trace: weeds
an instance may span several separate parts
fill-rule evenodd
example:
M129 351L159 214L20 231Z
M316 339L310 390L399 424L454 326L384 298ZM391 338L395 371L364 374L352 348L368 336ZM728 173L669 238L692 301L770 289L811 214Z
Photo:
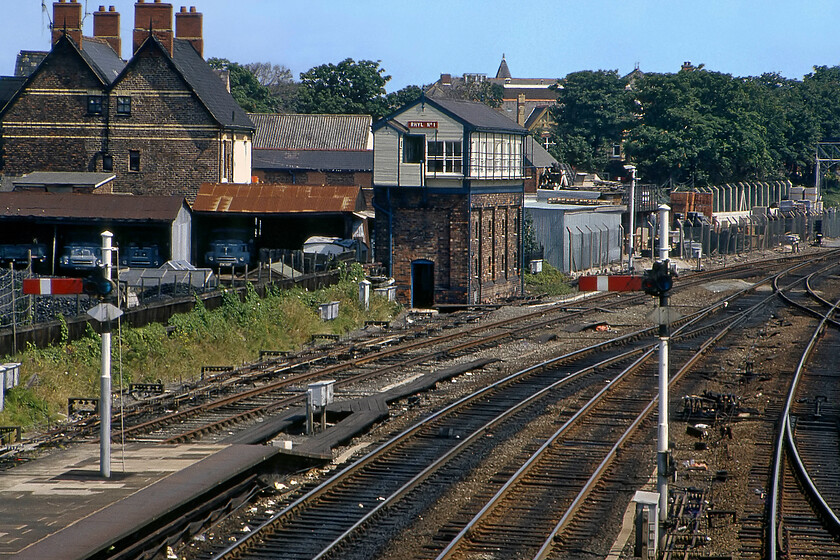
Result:
M112 341L112 376L114 390L133 382L183 382L199 377L201 365L236 365L256 360L261 349L294 351L307 343L315 333L343 334L362 325L365 320L389 320L399 311L399 305L373 295L368 312L362 309L358 301L358 281L364 277L361 265L342 266L339 283L316 291L271 289L264 299L250 285L241 299L235 291L225 291L220 307L210 312L199 299L191 312L172 316L168 329L162 323L142 327L114 329ZM17 356L7 356L4 360L21 362L22 383L7 394L5 410L0 415L0 425L45 426L63 418L69 397L98 398L101 356L100 336L89 327L84 337L71 343L67 342L66 323L62 320L62 342L42 349L31 346ZM339 300L339 314L336 320L324 323L318 316L318 304Z

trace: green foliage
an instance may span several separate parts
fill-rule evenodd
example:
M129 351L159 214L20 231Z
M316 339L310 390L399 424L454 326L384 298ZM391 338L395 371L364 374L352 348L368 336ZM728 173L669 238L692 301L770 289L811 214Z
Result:
M552 133L555 144L551 150L562 161L589 171L604 171L609 163L612 145L622 142L624 131L630 127L634 116L633 97L626 88L627 82L614 71L598 70L571 73L562 80L557 88L557 105L551 109L555 124Z
M569 277L552 266L548 262L543 262L543 267L541 273L535 274L525 273L525 287L527 292L532 295L538 295L543 294L551 296L563 295L571 293L574 291Z
M112 339L112 365L115 390L132 382L181 381L196 378L202 365L235 365L256 359L260 349L293 350L308 342L314 333L343 333L362 326L364 320L388 320L399 311L399 306L380 297L372 297L369 311L362 310L358 301L358 283L364 276L361 264L342 264L339 284L314 291L269 289L265 298L260 298L252 286L248 286L241 298L238 292L231 290L223 292L221 306L209 311L199 298L192 312L172 316L168 325L175 328L170 334L164 325L154 324L138 328L121 328ZM101 357L101 339L90 327L81 339L67 344L65 324L62 343L39 349L31 345L21 354L4 360L22 362L23 385L10 391L5 412L0 413L0 424L32 426L53 422L65 412L68 397L94 397L98 395ZM335 321L323 322L318 315L318 304L339 300L339 316ZM31 389L24 388L31 381Z
M450 88L446 97L457 99L480 102L497 109L502 106L504 95L504 88L502 85L485 81L475 81L467 82L459 81Z
M671 179L678 182L691 182L697 185L716 184L753 178L762 179L779 178L778 167L773 160L767 138L768 123L763 108L767 105L766 91L755 81L737 79L729 75L700 69L672 74L648 74L636 82L636 94L641 110L640 119L629 135L627 154L637 163L641 176L649 181L662 182Z
M210 58L207 62L212 68L229 71L229 75L231 94L240 106L247 112L264 113L277 111L278 101L269 88L259 82L256 76L245 67L235 62L220 58Z
M552 129L553 153L560 160L586 171L605 172L609 175L621 174L621 161L610 161L609 150L613 144L623 144L625 157L638 167L640 180L651 183L676 182L699 186L749 180L789 179L798 184L812 184L814 175L814 152L817 141L840 139L840 66L817 66L801 80L788 79L774 73L744 78L712 71L700 66L671 74L635 73L627 80L610 71L586 71L569 74L557 89L558 103L551 113L557 125Z
M375 121L388 113L388 104L385 94L385 85L390 79L378 61L362 60L356 62L350 57L337 64L326 64L315 67L300 75L300 86L297 93L297 111L303 113L352 114L370 114Z

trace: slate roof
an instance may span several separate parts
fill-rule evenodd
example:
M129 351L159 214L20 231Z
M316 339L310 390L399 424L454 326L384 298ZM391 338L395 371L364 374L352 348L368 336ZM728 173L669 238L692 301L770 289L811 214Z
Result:
M87 219L149 222L174 220L185 203L184 197L175 196L154 196L60 193L30 191L0 192L0 218L77 219Z
M559 163L546 149L530 135L525 137L525 152L524 156L526 161L526 165L530 167L535 167L542 168L551 167Z
M512 76L509 69L503 54L500 65L498 69L495 77L498 79L511 78Z
M79 187L97 188L114 179L116 175L112 173L84 172L34 172L17 178L12 178L12 184L16 187L30 187L65 186L67 185Z
M233 98L221 80L188 40L182 39L174 39L173 53L172 60L178 70L202 102L220 125L229 128L237 128L251 130L255 128L254 124L245 112ZM158 41L152 36L149 40ZM162 51L167 52L165 48L161 47Z
M292 169L324 171L353 171L372 172L373 166L373 152L369 150L342 151L336 150L288 150L254 149L252 153L252 168L267 170Z
M2 76L0 79L0 111L7 104L26 81L26 77L10 77Z
M372 146L370 130L372 120L369 115L361 115L293 114L258 114L252 113L248 115L257 127L253 141L254 148L264 148L298 150L369 150Z
M527 118L524 127L530 130L533 125L545 114L548 109L548 106L535 106Z
M476 102L447 99L435 99L425 98L425 102L438 107L458 118L471 128L482 131L500 131L524 134L528 131L497 111L482 103ZM416 102L423 102L422 99Z
M119 75L127 64L119 56L108 43L103 40L88 37L84 37L82 43L81 53L91 67L103 80L106 84L110 85Z
M364 202L359 186L311 186L305 185L205 183L200 188L193 205L193 212L218 212L248 214L307 213L324 213L355 212L363 209Z

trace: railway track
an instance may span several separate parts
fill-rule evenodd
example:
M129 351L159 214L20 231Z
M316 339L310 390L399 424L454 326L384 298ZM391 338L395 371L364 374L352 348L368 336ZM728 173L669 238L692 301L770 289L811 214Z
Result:
M770 488L766 558L835 558L840 556L840 467L840 429L838 425L840 392L836 364L837 353L840 349L840 332L834 319L839 301L832 303L808 285L808 291L822 306L821 319L803 352L793 377L776 434Z
M532 406L554 411L558 402L593 401L585 409L593 413L587 421L595 431L566 440L568 446L576 442L584 449L619 449L614 437L597 436L597 431L637 434L628 427L642 425L656 399L650 394L651 370L641 366L649 361L651 349L635 334L608 342L611 348L621 344L633 347L612 354L606 362L607 343L523 370L437 413L333 477L274 516L255 522L248 535L226 550L201 557L216 558L277 558L366 557L377 546L356 534L357 542L365 541L364 552L354 554L347 538L381 518L393 519L395 511L414 507L403 504L424 503L441 492L442 480L459 480L480 455L478 448L486 446L489 433L497 446L498 434L519 430L498 425L504 418L518 426L517 415L527 406L529 419L538 418ZM535 522L509 519L519 509L503 505L486 509L506 513L487 523L483 530L495 551L509 537L494 541L492 534L510 530L514 536ZM691 339L710 329L717 333L691 353L684 371L730 328L731 318L692 328ZM519 467L517 471L542 473L551 495L535 501L545 506L550 503L583 504L582 496L557 498L559 482L547 474L552 469ZM576 407L561 412L564 425L554 434L531 436L544 443L558 438L585 414ZM626 394L610 395L621 383L624 376L637 378L634 385L639 393L649 392L646 398ZM563 533L585 539L585 525L595 525L590 521L573 521L576 528ZM746 317L754 307L764 305L772 296L752 295L759 303L746 304L740 317ZM596 465L605 460L582 451L573 457ZM577 480L586 469L580 464L561 470L568 479L570 471ZM734 307L739 298L747 298L746 291L724 302ZM562 518L556 511L548 513L541 507L545 520ZM533 481L518 487L516 481L505 485L521 489L539 485ZM476 538L479 530L473 525L462 533ZM500 519L506 520L505 531L493 531ZM585 375L588 381L570 393L579 378ZM520 553L507 550L497 557L512 557ZM550 550L557 541L550 530L548 540ZM536 399L548 398L546 391L552 392L547 405ZM637 407L636 413L614 411ZM441 534L453 533L454 527L442 529ZM569 362L574 358L582 361L585 355L589 363ZM554 446L546 444L540 447L546 452ZM375 533L389 533L377 525ZM591 355L597 351L598 361L592 362ZM532 385L537 380L542 384L542 390ZM402 500L407 495L423 498ZM729 307L721 302L714 309ZM597 487L597 480L585 488ZM526 546L518 540L513 546ZM529 459L534 466L540 459Z

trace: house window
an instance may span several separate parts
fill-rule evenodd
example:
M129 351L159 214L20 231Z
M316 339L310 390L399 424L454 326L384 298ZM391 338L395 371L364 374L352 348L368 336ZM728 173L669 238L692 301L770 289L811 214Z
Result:
M113 156L107 152L102 155L102 167L103 171L113 171Z
M613 144L612 147L612 158L616 159L620 159L622 155L621 150L621 144Z
M126 116L131 114L131 97L127 96L117 96L117 102L116 109L118 115L126 115Z
M129 150L129 171L140 172L140 152L136 150Z
M427 171L434 173L462 173L462 147L460 141L429 141L427 151Z
M424 160L424 147L425 137L421 135L407 135L404 137L403 152L403 163L422 163Z
M101 115L103 111L103 97L101 96L90 95L87 99L87 111L89 115Z

